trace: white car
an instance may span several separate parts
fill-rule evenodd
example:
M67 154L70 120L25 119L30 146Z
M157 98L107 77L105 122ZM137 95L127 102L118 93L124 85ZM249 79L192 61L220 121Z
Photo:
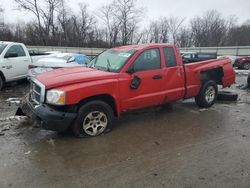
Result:
M21 43L10 42L0 41L0 89L3 87L4 83L18 80L26 78L28 74L28 68L29 64L38 60L45 57L46 55L37 56L31 57L25 45Z
M36 76L39 74L53 70L58 68L75 67L80 66L84 66L90 62L90 58L83 54L69 53L60 53L56 54L50 55L50 57L40 59L35 63L33 63L29 65L29 69L28 78L31 78Z

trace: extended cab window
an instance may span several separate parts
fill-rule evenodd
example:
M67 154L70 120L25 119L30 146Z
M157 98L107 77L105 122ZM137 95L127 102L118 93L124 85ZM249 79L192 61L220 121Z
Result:
M12 53L16 53L18 57L26 56L25 52L22 47L21 45L14 45L10 47L6 54Z
M160 69L161 67L161 62L159 49L150 49L145 51L141 54L139 56L135 61L133 64L133 67L134 71L152 70L156 69Z
M176 60L176 58L174 50L172 47L166 47L164 48L164 52L166 63L166 67L175 67L177 65Z

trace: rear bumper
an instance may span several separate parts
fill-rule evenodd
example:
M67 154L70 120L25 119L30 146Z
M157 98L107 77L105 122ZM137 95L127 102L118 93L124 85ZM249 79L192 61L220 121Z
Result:
M73 122L76 117L77 114L75 113L69 113L57 111L48 106L49 105L44 104L36 106L34 106L28 101L27 100L27 105L32 113L32 118L38 122L41 126L43 128L49 130L60 132L62 132L68 129Z

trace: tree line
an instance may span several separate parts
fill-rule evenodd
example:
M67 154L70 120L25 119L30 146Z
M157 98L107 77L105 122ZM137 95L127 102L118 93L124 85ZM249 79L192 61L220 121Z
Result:
M80 47L103 47L107 48L122 45L144 43L168 43L175 44L180 47L189 47L226 46L239 46L250 45L250 21L246 20L243 24L238 24L236 16L231 16L226 18L216 10L210 10L201 15L188 20L177 16L161 17L155 20L147 21L143 19L146 13L145 8L137 6L137 0L115 0L111 3L100 6L94 13L90 11L85 3L80 3L77 11L73 11L63 0L14 0L19 9L33 14L34 19L26 23L4 24L0 29L0 40L17 41L22 42L28 45L46 45L57 46ZM4 12L0 4L0 11Z

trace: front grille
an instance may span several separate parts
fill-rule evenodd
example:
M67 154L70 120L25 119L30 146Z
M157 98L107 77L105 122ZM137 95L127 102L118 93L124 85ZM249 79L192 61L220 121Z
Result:
M44 98L45 89L43 85L39 82L36 80L30 80L30 85L31 83L30 90L30 98L31 102L35 103L37 105L41 104L43 102Z
M33 100L36 104L40 104L41 100L40 102L41 96L41 89L37 84L32 81L31 82L31 96L32 102Z

